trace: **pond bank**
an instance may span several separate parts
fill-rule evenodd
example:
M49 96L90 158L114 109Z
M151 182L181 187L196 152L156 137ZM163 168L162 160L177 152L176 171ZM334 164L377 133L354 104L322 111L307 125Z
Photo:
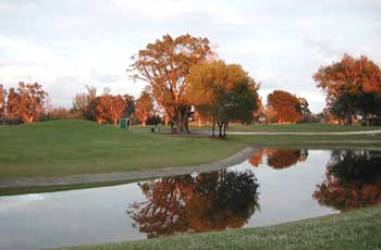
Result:
M92 174L74 175L55 177L30 177L0 180L0 188L4 189L7 188L20 188L33 187L56 186L66 186L73 185L97 183L99 184L104 183L121 182L125 181L125 182L142 179L146 179L159 177L183 175L190 174L194 172L204 172L222 169L238 164L246 160L257 148L249 146L229 157L223 160L194 166L172 167L134 171L122 172L106 173Z
M380 205L369 208L364 208L353 211L294 222L265 227L242 229L208 233L184 235L145 240L106 244L95 246L84 246L63 248L60 250L96 250L149 249L161 249L165 250L176 249L268 249L354 249L380 249L381 243L381 239L379 236L381 233L381 207Z

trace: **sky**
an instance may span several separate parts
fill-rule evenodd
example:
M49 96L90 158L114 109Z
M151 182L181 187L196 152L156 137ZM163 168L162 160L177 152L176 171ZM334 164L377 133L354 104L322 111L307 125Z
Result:
M261 83L260 95L265 102L267 94L276 89L282 89L308 99L312 112L319 112L324 108L325 102L324 93L316 87L312 77L321 65L326 65L339 60L346 53L355 56L365 55L380 65L381 61L381 0L322 0L316 1L294 0L235 0L138 0L0 0L0 82L7 87L14 86L20 81L29 82L39 82L48 91L53 107L71 107L74 94L85 91L85 85L95 86L101 91L106 87L111 89L111 93L127 93L138 97L145 84L141 82L133 82L125 70L132 64L131 56L165 34L176 36L187 33L199 37L207 37L220 57L228 63L240 63L256 81Z

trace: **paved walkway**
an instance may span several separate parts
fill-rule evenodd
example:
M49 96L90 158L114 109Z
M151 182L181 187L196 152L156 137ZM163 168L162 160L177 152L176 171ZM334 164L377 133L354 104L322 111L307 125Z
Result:
M344 135L342 136L349 135L366 135L377 134L381 134L381 130L369 130L365 131L356 131L336 132L260 132L240 131L227 131L226 134L229 135L302 135L306 136L327 135ZM211 135L211 131L196 131L198 132L193 132L196 134ZM215 134L218 134L218 130L217 133Z

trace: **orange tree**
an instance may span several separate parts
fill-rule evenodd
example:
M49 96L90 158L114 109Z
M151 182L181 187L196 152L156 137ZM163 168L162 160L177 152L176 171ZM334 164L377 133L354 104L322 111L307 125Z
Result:
M17 119L25 123L32 123L38 120L44 111L44 105L47 94L38 83L31 84L27 84L20 82L17 89L11 88L9 90L7 100L7 115L13 119Z
M2 84L0 84L0 118L3 118L4 117L5 109L5 100L6 92Z
M144 127L146 126L146 122L150 115L152 114L153 110L153 101L151 97L147 91L143 91L141 95L137 101L136 100L135 113L137 117L142 123Z
M188 78L189 85L187 89L186 95L190 103L194 104L199 112L207 116L211 116L213 120L213 137L216 123L219 129L219 137L226 137L226 129L230 121L234 120L238 120L242 122L250 122L253 118L253 113L258 107L258 93L259 85L249 76L247 72L243 70L241 66L236 64L226 64L222 61L217 61L209 63L194 66Z
M354 58L346 54L345 54L341 60L330 65L321 67L313 76L316 82L318 87L323 89L326 93L327 97L327 105L334 115L343 120L345 124L351 124L353 115L359 114L366 118L373 115L380 115L381 113L379 107L381 104L381 71L378 65L364 56L358 58Z
M294 123L301 120L302 118L301 106L298 98L288 92L280 90L276 90L268 95L268 107L275 111L275 116L278 123Z
M146 48L139 51L137 55L132 58L136 61L132 65L130 70L134 73L132 78L146 81L151 87L153 96L159 105L164 108L166 112L176 124L176 133L185 133L189 132L188 125L188 121L190 110L190 104L184 99L184 93L188 85L187 78L190 72L192 66L205 62L212 54L207 38L196 37L186 34L174 38L169 35L166 35L152 43L147 44Z
M124 99L119 95L115 96L107 94L99 97L97 102L96 109L96 119L98 123L110 122L114 125L118 125L117 124L126 108L126 103Z

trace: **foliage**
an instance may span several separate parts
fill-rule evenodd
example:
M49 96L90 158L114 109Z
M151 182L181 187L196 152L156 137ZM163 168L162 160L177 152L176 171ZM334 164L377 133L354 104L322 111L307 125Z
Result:
M285 91L280 90L276 90L268 95L268 106L275 111L275 115L278 123L294 123L302 119L302 108L299 99L295 96Z
M259 85L253 79L248 76L248 73L244 71L240 65L232 64L228 65L221 61L217 61L209 63L194 66L191 73L188 78L189 85L187 89L186 95L190 103L194 104L200 113L213 118L213 135L214 133L214 123L218 124L220 137L225 137L225 131L230 121L235 120L247 123L251 122L253 118L253 112L257 109L258 99L258 93Z
M149 91L143 91L141 95L137 101L136 100L135 114L138 119L142 122L143 126L146 126L147 119L152 115L153 111L153 100L148 92Z
M320 68L318 72L313 75L318 87L322 88L327 93L327 105L333 112L339 118L343 119L346 124L351 124L353 115L358 114L362 115L363 119L367 119L370 115L377 115L381 112L379 108L380 102L379 102L381 91L381 70L379 66L364 56L359 57L361 58L354 58L346 54L345 54L340 62L336 62L330 65Z
M3 115L5 115L11 120L18 120L24 123L32 123L40 119L40 116L45 112L44 108L45 100L49 94L43 90L42 86L37 83L27 84L20 82L17 89L10 88L8 92L5 108L3 111ZM5 98L3 96L3 103L4 101ZM4 95L4 89L3 92Z
M80 119L82 115L79 111L71 110L69 110L65 108L54 108L49 110L41 117L41 120L47 121L50 120L71 119Z
M73 109L77 111L81 112L83 117L88 120L96 120L96 110L97 102L98 100L96 99L97 95L97 90L95 87L91 87L87 85L85 86L87 93L76 94L76 95L73 102Z
M97 97L96 114L96 121L101 124L107 122L109 122L115 125L117 125L118 121L120 120L122 115L125 110L126 103L124 99L119 95L115 96L107 94L99 97Z
M4 85L0 84L0 119L3 119L5 114L5 108L6 104L5 99L6 95L6 91L3 86Z
M139 79L148 82L152 90L153 95L158 104L165 109L166 113L176 122L176 133L188 132L188 118L190 110L190 106L184 97L184 93L188 85L187 78L190 72L191 67L206 61L212 54L208 39L199 37L199 38L187 34L173 38L169 35L164 35L161 40L159 39L152 43L147 44L146 48L139 51L137 55L133 58L135 61L132 66L132 71L137 72L133 76L134 79Z

